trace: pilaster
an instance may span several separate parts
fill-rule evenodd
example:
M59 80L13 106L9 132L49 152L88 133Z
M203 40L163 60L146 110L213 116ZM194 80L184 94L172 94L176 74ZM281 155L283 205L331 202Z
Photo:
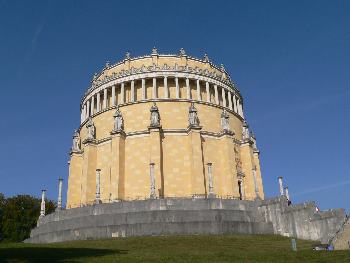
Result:
M259 155L259 151L254 150L253 153L254 160L256 171L256 175L257 185L259 192L259 197L262 199L264 199L264 192L262 178L261 173L260 160Z
M242 163L242 170L245 176L244 179L245 195L246 199L250 200L254 200L256 199L255 186L253 174L254 162L252 143L250 140L244 140L241 145L240 150L241 159Z
M97 155L97 148L95 140L89 140L84 142L85 146L83 156L82 173L81 188L81 200L82 204L91 204L95 201L96 178L96 174L95 176L96 171Z
M111 200L124 199L125 197L125 133L122 131L118 132L111 132L112 137L111 138L111 186L110 184L111 190Z
M197 195L203 195L208 193L205 187L204 172L205 166L204 168L203 151L201 136L200 132L203 127L198 127L190 127L189 133L188 137L191 157L191 184L192 194ZM214 187L215 190L215 184Z
M223 197L230 196L239 196L238 180L237 175L237 169L235 164L236 154L234 149L233 132L224 132L219 142L217 142L221 144L220 147L222 149L223 155L220 159L221 173L218 177L220 179L216 183L219 188L217 193Z
M80 153L72 152L70 156L69 169L68 185L67 196L67 202L66 207L69 208L78 207L81 205L82 201L82 178L83 180L82 170L84 158L83 159L83 154L81 151Z

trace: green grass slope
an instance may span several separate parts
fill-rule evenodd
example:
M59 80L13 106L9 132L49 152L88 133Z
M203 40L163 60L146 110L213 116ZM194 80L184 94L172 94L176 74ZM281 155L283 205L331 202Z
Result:
M291 251L291 242L289 238L279 236L267 235L236 235L234 236L180 236L158 237L137 237L92 241L79 241L39 245L33 244L11 243L7 243L0 244L0 262L47 262L51 263L62 262L148 262L156 263L159 262L196 262L200 263L229 262L342 262L350 262L350 251L313 251L312 248L315 243L310 241L297 240L298 252Z

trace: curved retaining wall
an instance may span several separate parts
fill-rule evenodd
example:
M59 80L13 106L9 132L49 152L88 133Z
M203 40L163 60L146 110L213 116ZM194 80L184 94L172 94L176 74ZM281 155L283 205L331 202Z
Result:
M131 201L96 205L57 211L38 220L38 226L32 230L31 237L24 242L31 243L46 243L73 240L100 239L118 237L162 235L225 234L275 234L319 241L327 244L341 228L347 217L344 209L337 209L326 211L316 211L316 204L312 202L288 206L286 198L284 196L265 200L247 201L227 199L154 199L139 201Z
M100 239L104 238L134 236L165 235L218 234L264 234L273 233L273 228L272 223L266 222L260 215L255 202L251 201L228 200L218 199L159 199L155 200L133 201L108 204L101 204L59 211L46 216L38 221L38 227L32 230L30 238L24 242L35 243L57 242L71 240Z

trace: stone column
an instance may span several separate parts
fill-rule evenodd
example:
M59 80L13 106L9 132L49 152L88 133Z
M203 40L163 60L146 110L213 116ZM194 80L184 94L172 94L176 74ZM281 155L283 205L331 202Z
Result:
M207 102L210 102L210 95L209 82L206 82L206 92Z
M224 87L221 87L222 91L223 106L223 107L227 107L226 102L226 93Z
M199 100L200 102L201 98L201 94L200 85L200 81L198 78L196 82L197 84L197 100Z
M84 108L83 107L79 110L81 110L81 124L84 120Z
M142 82L142 100L145 100L146 98L146 89L145 84L145 80L143 77Z
M42 191L41 206L40 214L40 218L45 216L45 196L46 190L43 189Z
M90 101L88 100L86 104L87 105L86 110L86 120L90 115Z
M178 81L178 77L175 77L175 81L176 91L176 98L179 99L180 97L180 90Z
M283 178L282 177L278 177L279 186L280 194L282 197L284 195L283 182Z
M237 112L236 98L236 97L237 96L233 95L233 109L236 114Z
M108 104L107 101L107 88L105 88L104 91L103 105L103 109L106 109Z
M62 208L62 189L63 179L61 178L58 179L59 184L58 191L57 209L55 210L61 210Z
M100 194L100 175L101 169L96 169L96 189L95 202L96 204L101 203Z
M114 84L112 87L112 106L116 106L116 101L115 90L116 86Z
M257 183L256 168L254 167L252 171L254 184L255 194L257 200L259 197L259 191Z
M229 91L228 90L228 94L229 108L231 110L233 110L232 101L232 93Z
M123 104L125 103L125 85L123 81L121 84L121 99L120 103Z
M99 112L100 110L100 92L98 92L97 95L97 99L96 112Z
M167 77L165 75L164 78L164 98L169 98L169 93L167 81Z
M214 85L215 98L215 102L218 106L219 104L218 88L217 85Z
M157 98L157 93L156 80L158 79L154 78L153 77L153 81L152 94L152 98L155 99Z
M155 199L156 198L155 183L154 164L155 165L154 163L150 163L150 197L151 199Z
M288 201L290 201L290 199L288 187L286 187L284 188L285 192L285 195Z
M84 116L83 121L87 120L86 119L86 104L84 104L83 110L84 112Z
M131 82L131 97L130 101L133 102L135 101L135 84L133 79Z
M187 95L187 99L191 99L191 92L190 87L189 78L186 78L186 87Z
M91 99L91 109L90 114L92 115L90 115L91 117L94 113L94 96L92 96Z
M214 190L213 182L212 167L212 163L207 163L208 182L208 196L209 198L214 197L215 197Z

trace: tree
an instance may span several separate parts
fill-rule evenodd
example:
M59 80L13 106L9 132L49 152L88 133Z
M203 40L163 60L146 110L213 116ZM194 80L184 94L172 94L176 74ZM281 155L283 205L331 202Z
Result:
M6 203L6 199L4 195L5 194L0 193L0 242L3 238L3 233L2 228L4 208Z
M2 226L3 238L7 240L14 241L22 241L27 238L28 238L30 234L30 230L36 226L36 223L40 213L40 208L41 200L37 198L27 195L18 195L7 199L4 206L2 220ZM50 200L46 200L46 214L52 213L55 209L55 203Z

